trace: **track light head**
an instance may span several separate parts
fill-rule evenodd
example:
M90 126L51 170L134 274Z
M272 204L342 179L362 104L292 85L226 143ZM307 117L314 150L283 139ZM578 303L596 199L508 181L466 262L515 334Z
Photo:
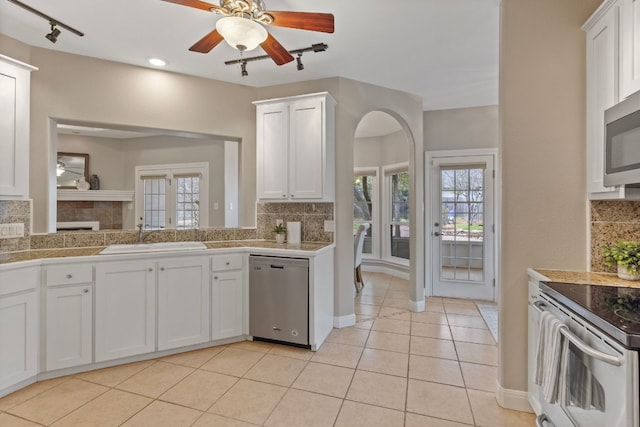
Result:
M56 43L57 41L58 36L62 33L61 32L59 29L57 29L55 25L51 25L51 29L52 31L45 36L47 39L53 43Z
M246 68L247 62L245 61L244 60L241 64L241 74L243 77L248 76L248 73Z
M297 56L296 60L297 64L297 70L300 71L304 69L304 66L301 60L302 54L303 53L299 53Z

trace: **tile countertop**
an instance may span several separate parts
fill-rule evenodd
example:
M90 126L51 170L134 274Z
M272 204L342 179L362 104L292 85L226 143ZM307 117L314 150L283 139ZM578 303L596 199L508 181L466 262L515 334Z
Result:
M90 247L50 249L32 250L2 253L0 253L0 265L26 261L32 261L42 259L70 257L83 257L97 255L106 247L103 246L99 247ZM215 249L238 248L248 249L252 248L312 252L318 251L334 244L332 243L321 243L279 244L274 241L256 240L244 240L240 241L224 241L204 242L208 249Z
M537 269L538 268L532 270L543 276L548 280L556 282L610 286L619 287L640 288L640 281L630 281L621 279L614 273L596 273L573 271Z

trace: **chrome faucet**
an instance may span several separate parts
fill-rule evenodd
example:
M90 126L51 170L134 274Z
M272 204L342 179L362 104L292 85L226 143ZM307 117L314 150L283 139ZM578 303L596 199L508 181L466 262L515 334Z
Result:
M143 219L141 216L140 220L141 222L137 224L138 232L138 243L144 243L149 236L154 233L161 230L152 230L146 233L145 233L143 229L144 227L143 221L142 223Z

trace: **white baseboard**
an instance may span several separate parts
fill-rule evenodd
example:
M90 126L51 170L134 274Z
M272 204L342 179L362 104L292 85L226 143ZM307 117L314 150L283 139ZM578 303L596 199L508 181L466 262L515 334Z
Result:
M351 315L341 316L334 316L334 327L337 328L342 328L352 326L356 324L356 315L354 314L349 314Z
M525 391L506 389L501 386L499 382L497 382L497 386L496 399L499 405L504 408L525 412L533 412L528 399L528 393Z
M421 301L414 301L410 300L409 303L409 309L413 312L421 312L425 311L425 307L426 308L424 299Z
M369 272L378 273L382 273L386 274L403 279L409 280L410 276L409 271L409 267L401 265L395 264L380 260L368 260L364 259L362 265L362 271Z

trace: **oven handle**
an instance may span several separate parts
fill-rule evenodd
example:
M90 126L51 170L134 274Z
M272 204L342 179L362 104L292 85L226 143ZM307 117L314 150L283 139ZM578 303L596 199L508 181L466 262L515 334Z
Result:
M560 332L583 353L591 357L609 364L616 366L622 365L622 361L620 357L601 352L589 346L585 343L569 329L565 324L560 327ZM543 301L536 301L533 305L539 312L545 311L544 308L545 305Z

